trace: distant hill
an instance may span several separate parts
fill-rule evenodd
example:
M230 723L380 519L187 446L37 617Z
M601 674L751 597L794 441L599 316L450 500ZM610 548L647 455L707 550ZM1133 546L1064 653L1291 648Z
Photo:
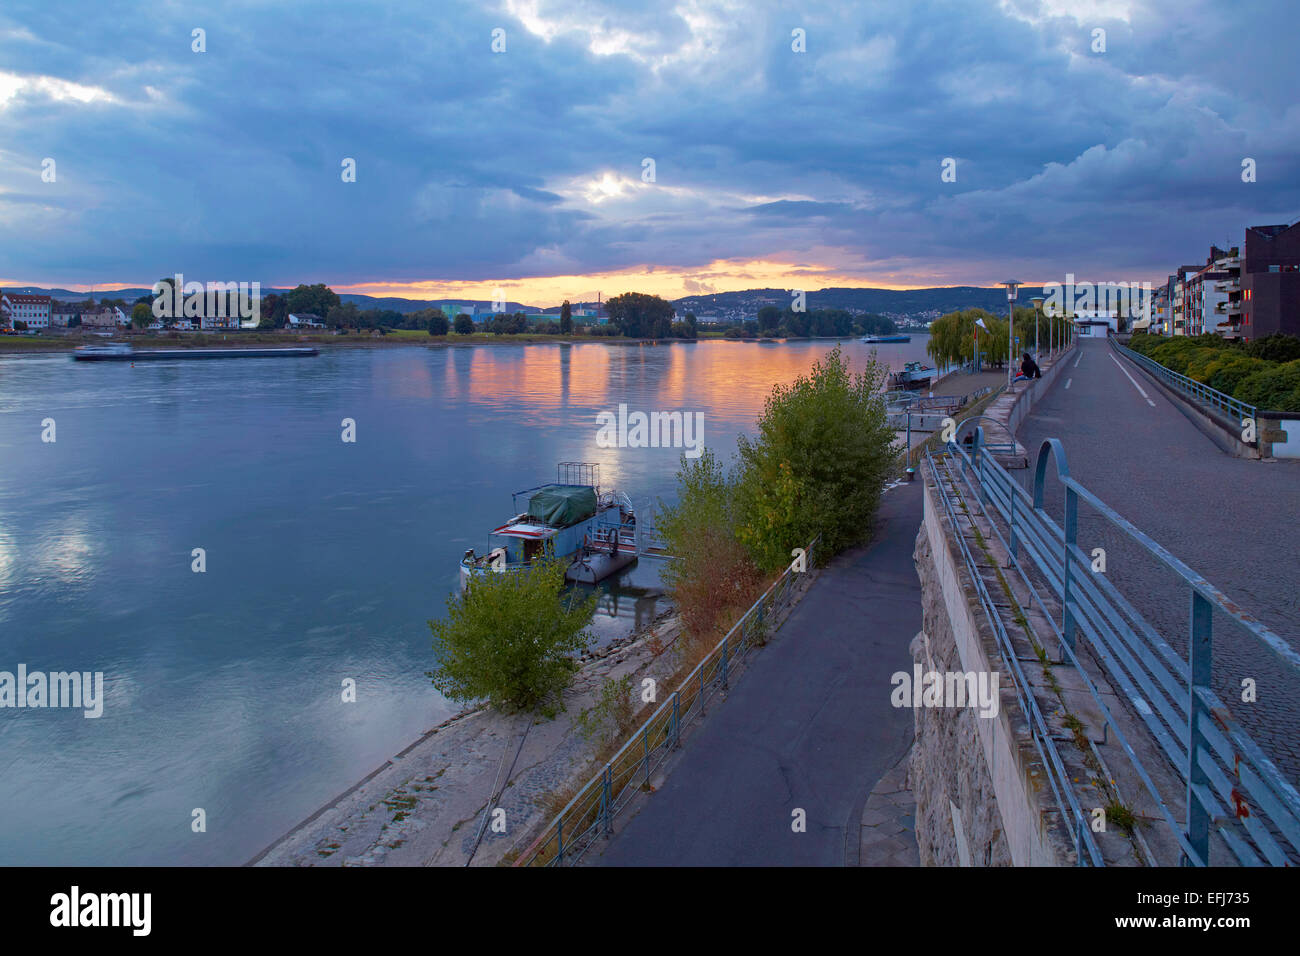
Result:
M932 318L949 312L976 307L1000 314L1007 311L1006 289L964 286L901 290L866 288L830 288L806 292L807 309L834 308L854 312L874 313L897 318ZM790 291L782 289L762 289L685 297L674 302L679 312L693 311L697 314L715 314L730 315L742 313L752 316L764 305L788 306L791 302ZM1030 296L1041 294L1041 289L1021 288L1016 304L1028 305Z
M977 307L1002 315L1008 309L1004 288L960 286L902 290L867 288L830 288L806 292L807 309L835 308L857 313L874 313L897 319L925 320L956 310ZM755 289L684 297L672 301L679 315L691 310L698 315L717 315L735 320L753 318L764 305L788 306L791 302L790 291L783 289ZM447 303L487 311L492 310L493 301L445 297L427 300L340 293L342 302L353 302L363 309L388 309L404 314ZM62 289L12 286L11 291L47 294L64 301L84 301L90 294ZM149 293L151 289L133 288L95 290L96 300L122 298L129 302ZM514 301L506 303L506 311L544 312L558 315L561 306L542 308ZM1020 290L1017 305L1028 305L1030 296L1041 294L1041 289L1025 287ZM262 294L283 293L291 290L263 287ZM573 308L594 307L596 302L574 303Z

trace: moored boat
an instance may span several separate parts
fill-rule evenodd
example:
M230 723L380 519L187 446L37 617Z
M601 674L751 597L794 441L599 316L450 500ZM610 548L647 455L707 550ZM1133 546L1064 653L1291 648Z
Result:
M929 384L935 375L935 369L924 365L920 362L908 362L902 370L891 373L888 384L892 386L900 386L904 388L921 388Z
M893 335L866 335L860 340L864 343L870 344L891 343L901 343L910 342L910 335L902 334L897 334Z
M490 533L488 553L479 556L472 548L466 551L460 562L461 583L463 588L474 575L523 571L542 557L567 559L566 577L569 581L593 584L630 565L638 558L640 538L635 512L628 497L621 492L599 488L599 464L582 462L561 462L558 467L557 482L513 493L517 515ZM520 511L521 500L527 503Z

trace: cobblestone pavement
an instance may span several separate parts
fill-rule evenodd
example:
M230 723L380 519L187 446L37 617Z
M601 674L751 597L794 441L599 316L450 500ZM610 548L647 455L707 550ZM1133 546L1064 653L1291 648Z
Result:
M1034 463L1043 439L1055 436L1063 441L1071 476L1291 644L1300 648L1300 463L1245 460L1226 455L1193 424L1168 395L1103 341L1084 341L1048 395L1040 399L1017 435L1029 452L1030 468L1016 476L1032 493ZM1292 783L1300 779L1300 683L1254 638L1216 611L1214 618L1214 688ZM1109 578L1174 648L1186 656L1191 590L1085 504L1080 507L1078 541L1084 551L1104 547ZM1050 466L1045 505L1058 524L1063 515L1063 497ZM1242 703L1242 679L1250 677L1258 683L1258 703Z
M885 774L873 789L866 802L861 820L859 866L916 867L920 865L919 850L915 827L916 802L907 778L910 751Z

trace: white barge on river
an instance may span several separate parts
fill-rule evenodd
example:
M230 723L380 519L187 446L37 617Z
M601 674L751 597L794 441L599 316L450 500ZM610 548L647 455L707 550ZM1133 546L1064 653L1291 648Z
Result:
M515 492L513 498L517 515L489 534L490 551L480 556L472 548L466 551L460 562L462 588L475 575L524 570L540 557L552 556L569 560L565 578L572 582L593 584L629 566L643 552L642 532L630 499L620 491L600 489L598 463L564 462L558 464L557 482ZM659 549L645 548L647 554Z

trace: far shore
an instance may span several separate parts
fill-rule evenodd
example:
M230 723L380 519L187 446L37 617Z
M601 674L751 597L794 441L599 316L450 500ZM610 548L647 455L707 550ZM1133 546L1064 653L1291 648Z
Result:
M433 336L413 330L397 330L384 335L366 333L298 335L275 332L250 332L223 334L203 333L176 333L172 336L132 334L111 336L79 335L42 336L0 335L0 354L71 353L80 345L126 343L137 347L163 349L317 346L326 348L420 346L431 348L557 344L651 345L713 341L744 343L777 343L811 341L844 341L861 339L860 335L794 338L754 336L728 339L719 333L705 332L696 339L669 338L661 339L614 336L474 333L469 335L450 333L444 336ZM926 332L908 332L919 336Z

